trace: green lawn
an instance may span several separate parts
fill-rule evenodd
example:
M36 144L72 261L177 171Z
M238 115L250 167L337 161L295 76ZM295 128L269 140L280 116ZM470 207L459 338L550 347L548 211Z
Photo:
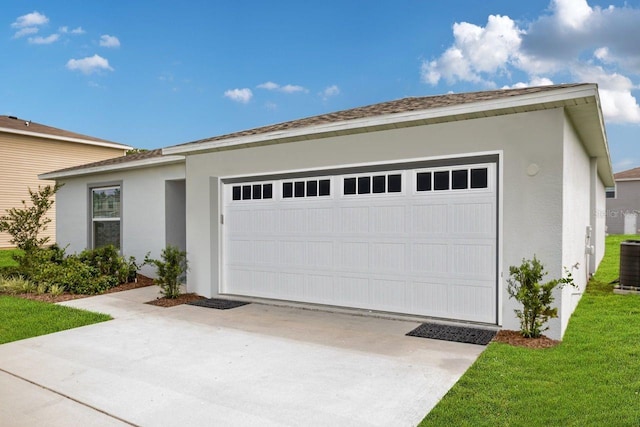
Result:
M614 295L610 282L618 277L620 241L639 236L609 236L607 240L606 255L572 317L562 343L555 348L540 350L518 348L499 343L491 343L480 357L443 399L422 421L421 426L499 426L516 425L539 426L640 426L640 295Z
M104 321L112 319L109 315L90 312L53 304L23 299L16 297L0 295L0 344L27 338L51 333Z
M0 268L2 267L13 266L17 266L18 264L13 260L12 255L19 252L19 251L15 249L11 250L12 249L3 250L5 249L0 249Z

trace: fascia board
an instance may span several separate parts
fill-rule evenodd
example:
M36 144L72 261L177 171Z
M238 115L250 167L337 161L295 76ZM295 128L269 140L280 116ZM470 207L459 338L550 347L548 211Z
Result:
M636 181L640 181L640 178L619 178L614 180L616 181L614 182L625 182Z
M38 178L42 180L55 180L63 178L69 178L73 177L118 171L122 171L147 167L177 163L183 163L186 157L174 155L175 156L166 156L154 158L115 164L92 167L67 171L45 173L38 175Z

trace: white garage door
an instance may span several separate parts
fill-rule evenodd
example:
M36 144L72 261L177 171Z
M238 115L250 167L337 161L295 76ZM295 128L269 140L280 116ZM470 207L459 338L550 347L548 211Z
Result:
M494 163L314 176L245 181L236 179L224 184L223 263L222 293L278 299L490 323L496 323L497 285L496 275L497 243L496 167Z

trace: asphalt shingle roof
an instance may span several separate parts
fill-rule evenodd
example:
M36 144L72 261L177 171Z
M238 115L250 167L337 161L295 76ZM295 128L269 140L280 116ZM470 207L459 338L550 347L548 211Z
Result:
M560 89L585 85L585 83L568 84L508 89L463 93L455 93L440 95L420 97L409 97L396 100L329 113L261 127L203 139L177 145L178 146L187 146L207 142L218 141L240 137L301 128L325 124L399 113L440 108L477 102L488 101Z
M614 176L615 180L624 179L640 179L640 167L637 167L632 169L624 171L614 174Z
M162 157L162 149L154 149L124 156L121 156L72 167L62 169L50 172L48 173L56 173L87 169L98 167L129 163L134 161L143 160L159 157Z
M115 142L90 136L72 132L23 119L18 118L14 116L1 115L0 118L0 128L9 129L19 131L30 132L40 134L47 136L79 139L87 141L120 145L124 148L127 146Z

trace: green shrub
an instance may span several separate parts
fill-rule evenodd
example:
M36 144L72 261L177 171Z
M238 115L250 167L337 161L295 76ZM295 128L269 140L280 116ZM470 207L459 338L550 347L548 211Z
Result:
M49 236L39 238L38 236L42 231L46 230L47 226L52 220L46 216L47 211L51 208L54 203L53 197L62 184L55 184L55 186L48 185L42 188L39 186L37 191L28 189L31 201L31 205L27 205L26 201L22 200L22 209L14 208L8 209L6 215L0 216L0 232L6 232L12 236L10 242L16 245L18 249L21 249L28 252L34 249L41 247L49 241Z
M65 249L54 244L48 248L34 248L21 252L14 257L19 266L4 267L1 272L4 277L27 280L29 284L28 292L47 293L61 293L65 291L76 294L98 294L127 281L135 279L138 267L134 257L125 258L119 254L118 250L112 245L92 250L86 250L77 255L65 255Z
M50 287L54 285L63 287L71 293L91 295L101 293L113 287L118 285L118 279L112 276L101 275L98 270L91 266L82 262L78 257L70 256L66 258L62 264L56 264L52 262L43 263L34 273L31 279L38 283L44 283Z
M138 268L134 256L127 259L120 255L118 249L112 245L108 245L100 248L82 251L78 256L78 259L96 269L100 275L112 276L115 277L118 283L125 283L135 278Z
M151 259L148 253L145 259L145 263L156 265L156 273L158 277L155 281L158 286L160 286L162 294L167 298L177 298L180 294L180 284L184 280L186 272L188 268L188 264L185 252L174 246L168 245L161 253L161 260Z
M534 256L533 260L523 260L519 267L513 266L509 267L510 277L507 281L508 285L507 289L510 296L522 304L523 310L514 310L520 321L520 331L523 336L529 338L536 338L541 336L542 332L549 328L544 326L549 319L557 317L557 308L551 308L554 298L552 292L557 287L561 288L567 284L574 286L573 279L570 271L565 268L566 277L552 280L543 284L539 283L547 273L539 260ZM573 268L577 268L577 263Z
M30 278L38 275L38 271L46 264L52 263L57 264L61 264L64 259L64 250L54 245L50 248L35 248L17 255L13 258L18 262L18 266L13 269L13 275L21 275Z

